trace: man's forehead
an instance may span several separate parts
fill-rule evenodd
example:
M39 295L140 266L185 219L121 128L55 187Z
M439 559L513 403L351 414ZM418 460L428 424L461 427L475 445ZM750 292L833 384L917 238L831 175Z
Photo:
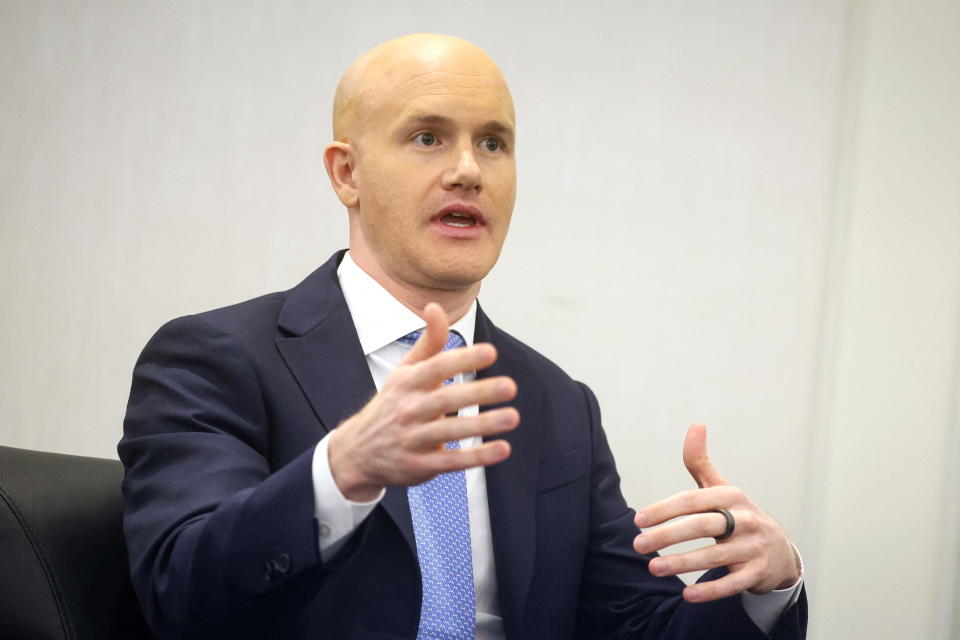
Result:
M485 117L500 120L513 127L514 116L512 99L507 88L500 78L479 74L463 74L455 72L437 70L412 75L399 81L392 89L382 94L384 104L393 107L398 113L399 118L407 118L434 115L429 112L445 107L462 111L469 106L469 111L485 112Z

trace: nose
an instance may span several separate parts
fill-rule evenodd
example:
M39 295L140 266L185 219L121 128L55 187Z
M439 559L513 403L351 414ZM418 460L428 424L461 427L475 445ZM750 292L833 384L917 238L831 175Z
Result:
M461 150L457 156L455 165L448 170L444 177L444 187L448 189L461 189L465 191L480 191L482 187L482 173L474 155L472 147Z

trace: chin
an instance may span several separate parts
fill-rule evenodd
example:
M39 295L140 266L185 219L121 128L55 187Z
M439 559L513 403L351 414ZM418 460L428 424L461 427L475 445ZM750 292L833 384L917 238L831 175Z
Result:
M433 288L453 290L469 288L477 284L487 275L494 265L494 260L480 260L475 259L456 261L433 265L422 270L431 279Z

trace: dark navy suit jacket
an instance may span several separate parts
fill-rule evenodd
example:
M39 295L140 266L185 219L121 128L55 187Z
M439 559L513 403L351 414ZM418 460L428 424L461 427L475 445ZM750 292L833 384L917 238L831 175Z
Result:
M133 579L145 616L158 636L174 638L414 639L420 610L420 577L405 489L392 487L333 562L324 563L319 555L310 462L316 441L362 407L376 392L336 275L339 253L292 290L169 322L151 339L137 363L119 453L124 466L125 526ZM654 578L647 570L648 559L632 551L633 513L625 503L594 395L545 358L496 327L479 310L475 340L492 342L500 353L497 363L478 376L510 375L517 382L520 426L505 437L513 445L510 459L485 470L499 599L506 635L512 640L587 638L764 638L742 608L739 596L708 604L683 603L678 578ZM781 617L775 638L802 638L806 624L806 604L804 597Z

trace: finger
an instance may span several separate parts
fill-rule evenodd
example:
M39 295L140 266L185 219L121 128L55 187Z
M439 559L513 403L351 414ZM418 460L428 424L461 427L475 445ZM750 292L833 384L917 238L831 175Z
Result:
M405 372L403 385L409 388L428 389L440 386L443 382L459 373L482 370L495 362L497 357L496 347L485 342L468 347L448 350L436 354L424 361L414 364Z
M685 491L647 506L640 510L635 517L635 524L639 527L651 527L680 516L701 513L721 508L729 509L733 506L743 502L743 493L739 488L727 485L708 488Z
M683 448L683 460L687 469L701 488L710 487L727 484L726 480L720 475L711 462L707 454L706 435L706 426L702 423L695 423L688 429Z
M683 542L703 538L712 538L722 535L726 529L726 520L720 513L704 513L695 515L680 521L645 531L634 539L634 548L640 554L653 553L665 548Z
M442 308L439 304L431 302L424 307L422 316L426 323L426 328L420 337L401 361L401 364L410 364L422 361L442 351L448 338L449 328L446 315Z
M751 546L747 544L730 543L714 544L683 553L674 554L657 557L651 560L648 565L650 572L659 577L711 569L743 562L751 558Z
M511 450L510 444L503 440L495 440L476 447L471 447L463 449L441 450L427 454L425 465L433 470L434 474L457 471L480 466L487 466L501 462L509 457Z
M490 405L508 401L516 396L517 389L516 384L511 378L504 376L498 376L455 385L450 385L439 388L423 396L416 408L417 415L413 418L418 418L422 421L431 420L439 416L457 412L462 408L474 405Z
M407 442L412 449L427 449L436 448L447 442L456 441L471 437L478 436L482 437L502 433L513 429L519 424L520 416L516 409L508 407L484 412L476 416L443 418L411 430L408 435Z
M725 576L716 580L707 581L686 587L683 592L683 598L689 602L706 602L725 598L745 591L753 587L759 579L758 571L747 565L740 569L732 571Z

